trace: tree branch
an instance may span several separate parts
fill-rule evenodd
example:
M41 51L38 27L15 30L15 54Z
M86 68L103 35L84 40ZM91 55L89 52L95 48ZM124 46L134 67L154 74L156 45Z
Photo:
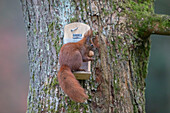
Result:
M153 14L142 14L137 18L139 19L134 18L134 22L136 22L133 24L136 24L138 29L138 34L140 37L144 37L144 38L148 37L152 34L165 35L170 35L170 17L169 15Z
M147 19L152 19L147 21L151 21L151 23L148 27L147 31L151 34L167 35L170 35L170 16L166 15L154 14L155 15L151 15L151 17Z

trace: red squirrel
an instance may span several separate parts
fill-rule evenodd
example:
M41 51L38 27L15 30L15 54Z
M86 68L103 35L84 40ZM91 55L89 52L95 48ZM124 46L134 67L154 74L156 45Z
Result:
M88 97L85 93L85 90L84 90L76 79L72 71L79 71L84 69L80 69L82 62L92 61L94 60L93 58L88 56L90 50L92 50L93 46L91 39L92 34L92 30L90 29L85 33L83 38L79 41L74 43L70 43L64 44L61 48L59 55L59 62L61 67L58 73L58 78L59 84L62 89L73 101L82 103L83 102L87 99L88 99Z

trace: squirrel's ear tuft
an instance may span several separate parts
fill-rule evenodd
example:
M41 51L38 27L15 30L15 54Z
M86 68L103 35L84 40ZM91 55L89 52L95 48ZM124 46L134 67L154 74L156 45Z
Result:
M84 37L90 37L94 34L93 33L92 29L88 30L84 35Z

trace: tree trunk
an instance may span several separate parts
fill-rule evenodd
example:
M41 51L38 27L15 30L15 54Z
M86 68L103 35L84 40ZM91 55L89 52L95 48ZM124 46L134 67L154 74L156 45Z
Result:
M149 36L152 34L170 35L170 17L165 15L158 15L154 14L153 5L153 0L102 0L95 1L89 0L43 0L45 1L37 0L21 0L23 12L27 35L28 55L30 74L30 81L27 105L27 112L47 112L51 113L58 112L82 112L105 113L122 113L145 112L145 78L147 74L150 46L150 40ZM57 78L58 64L58 54L62 44L63 34L63 26L73 22L82 22L90 25L94 32L93 34L98 36L99 44L100 45L95 52L95 60L92 65L92 77L87 81L85 81L84 87L89 97L88 101L81 104L71 101L63 92L59 86Z

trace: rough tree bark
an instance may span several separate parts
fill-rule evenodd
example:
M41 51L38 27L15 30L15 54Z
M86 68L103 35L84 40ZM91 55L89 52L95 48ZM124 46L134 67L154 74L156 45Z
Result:
M151 44L149 36L153 34L170 35L170 17L166 15L161 15L155 14L153 6L154 0L79 0L21 0L27 36L29 66L30 72L30 81L27 108L27 112L47 112L51 113L58 112L83 112L106 113L122 113L145 112L145 78L147 74L149 53ZM89 81L85 81L85 88L89 96L88 101L82 104L79 104L71 101L63 92L59 86L57 78L58 62L58 54L62 44L63 32L63 26L72 22L82 22L90 25L94 31L94 35L98 35L100 47L96 50L95 57L96 59L92 67L92 75Z

